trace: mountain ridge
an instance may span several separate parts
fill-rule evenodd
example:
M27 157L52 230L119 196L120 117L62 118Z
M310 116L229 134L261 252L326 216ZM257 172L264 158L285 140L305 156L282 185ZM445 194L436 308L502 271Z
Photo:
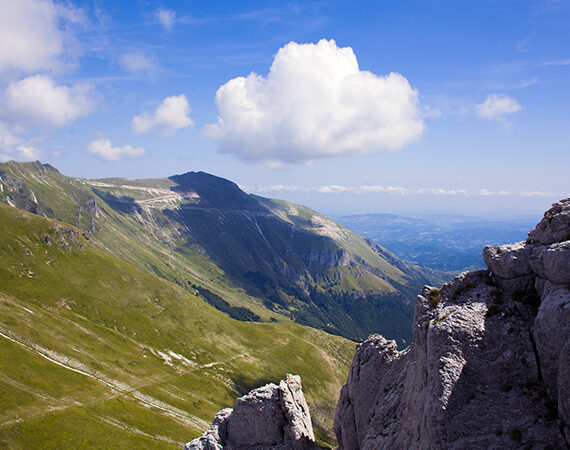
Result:
M5 177L0 199L33 212L57 218L82 229L98 247L146 271L150 271L185 287L200 286L220 297L232 307L246 308L262 320L286 318L353 339L363 339L372 332L381 331L403 344L410 341L409 325L411 321L414 292L424 283L442 280L438 273L405 263L377 244L365 239L309 208L244 193L234 182L202 172L191 172L162 179L132 180L111 178L92 180L65 177L52 167L39 163L10 163L0 164L0 176Z

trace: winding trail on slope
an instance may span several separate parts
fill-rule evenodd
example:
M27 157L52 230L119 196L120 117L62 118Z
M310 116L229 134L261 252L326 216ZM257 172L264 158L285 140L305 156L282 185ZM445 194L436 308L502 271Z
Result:
M138 392L138 390L117 381L108 381L99 376L71 366L50 356L43 352L19 340L0 331L0 336L5 338L55 364L66 369L93 379L116 391L121 395L130 395L147 407L155 408L173 417L180 419L184 422L202 430L206 430L210 424L198 417L185 412L153 398ZM3 423L2 426L8 425ZM119 384L123 384L120 388Z

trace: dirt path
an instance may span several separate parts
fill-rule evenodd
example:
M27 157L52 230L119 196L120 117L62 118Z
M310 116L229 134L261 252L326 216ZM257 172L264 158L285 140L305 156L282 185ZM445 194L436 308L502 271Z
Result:
M0 336L26 349L51 362L61 367L71 371L88 377L95 380L116 391L117 395L109 398L112 398L121 395L129 395L145 406L154 408L189 425L200 430L204 430L208 428L210 424L202 419L179 409L161 401L153 398L138 391L142 387L134 388L118 381L102 378L102 377L70 365L73 363L77 366L82 364L69 358L65 358L66 362L56 359L54 353L50 357L46 352L27 344L12 336L0 332ZM3 422L0 426L6 426L22 420L15 420L17 421ZM63 409L73 406L77 404L69 404L67 406L55 409Z

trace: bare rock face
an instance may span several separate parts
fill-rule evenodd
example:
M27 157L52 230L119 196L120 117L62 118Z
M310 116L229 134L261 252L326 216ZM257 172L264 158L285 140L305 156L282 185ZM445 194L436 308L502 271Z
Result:
M395 343L374 335L357 348L347 381L342 389L335 416L335 429L340 449L523 448L567 448L570 444L570 244L570 198L553 205L525 243L485 248L484 258L490 270L462 274L439 289L426 286L417 298L414 321L414 344L399 352Z
M565 241L570 239L569 231L570 229L570 197L552 205L552 208L545 212L544 217L539 223L534 230L530 232L527 241L528 244L533 244L548 245L553 243Z
M309 410L302 391L301 380L299 376L287 375L286 380L281 381L279 386L272 383L251 391L246 395L237 399L235 407L222 410L215 417L211 427L199 438L193 440L185 445L185 450L211 450L226 449L230 450L251 449L260 449L283 450L287 449L302 450L321 449L314 441L314 437Z

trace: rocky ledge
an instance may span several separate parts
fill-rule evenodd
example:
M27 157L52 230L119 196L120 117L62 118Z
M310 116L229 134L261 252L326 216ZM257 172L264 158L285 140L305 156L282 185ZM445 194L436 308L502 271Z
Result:
M281 381L278 386L272 383L251 391L246 395L237 399L235 407L222 410L216 415L210 428L200 437L185 445L184 450L239 450L243 449L258 450L264 449L271 450L307 450L322 449L314 441L314 437L309 409L302 391L301 380L299 376L287 375L285 380Z
M570 441L570 198L554 204L524 243L484 248L484 258L489 270L462 274L439 289L426 286L416 301L414 324L414 344L399 352L395 342L376 335L357 347L346 384L342 389L335 416L335 429L340 449L469 448L568 448Z

